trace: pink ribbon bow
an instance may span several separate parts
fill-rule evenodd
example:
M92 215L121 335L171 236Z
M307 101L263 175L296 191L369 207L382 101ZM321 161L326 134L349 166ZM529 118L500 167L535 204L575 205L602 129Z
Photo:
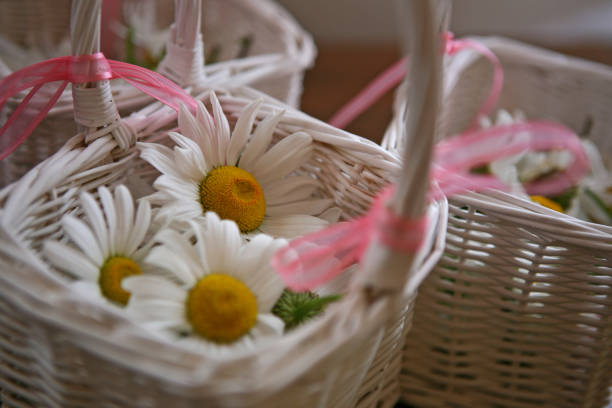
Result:
M432 176L433 181L428 197L429 201L469 191L481 191L489 189L505 190L506 186L494 176L472 174L468 171L476 166L526 151L565 149L573 153L575 162L562 173L533 183L528 187L528 191L541 194L553 194L561 192L574 183L587 172L589 166L587 157L576 134L564 126L549 122L533 122L513 124L462 134L438 143L435 148ZM338 224L294 240L276 253L272 260L272 264L287 287L297 291L312 289L331 280L352 264L359 262L366 249L374 240L399 252L413 253L419 249L426 226L425 219L407 219L395 214L387 207L386 202L392 191L392 187L384 190L366 215L351 221Z
M107 60L101 52L89 55L58 57L29 66L13 73L0 81L0 111L9 98L27 89L32 88L0 130L0 160L16 149L44 118L57 101L69 83L83 83L120 78L147 94L178 111L180 104L184 103L194 111L197 105L194 99L182 89L165 77L141 67L117 61Z

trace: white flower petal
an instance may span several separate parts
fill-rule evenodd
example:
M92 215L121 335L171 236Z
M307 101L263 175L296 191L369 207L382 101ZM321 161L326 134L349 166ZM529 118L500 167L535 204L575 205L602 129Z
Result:
M159 222L163 224L173 220L182 221L199 218L202 216L202 205L194 201L176 201L163 206L156 215L156 222Z
M177 279L187 286L193 286L199 278L199 271L193 267L197 261L193 261L193 255L189 253L189 248L185 245L184 240L177 232L174 236L180 241L177 243L169 242L168 239L163 240L161 246L154 247L143 261L148 264L153 265L160 268L170 276ZM167 232L166 237L171 236Z
M107 226L102 211L97 202L91 194L83 192L80 196L80 202L86 217L92 228L104 257L109 255Z
M132 297L145 298L145 297L172 300L178 302L184 302L187 297L187 292L183 289L179 287L173 282L162 277L147 275L126 277L122 282L123 289L129 291L132 295Z
M126 309L127 313L137 320L143 322L172 321L179 323L185 321L185 307L183 302L177 302L172 300L156 298L157 299L145 298L138 298L136 297L132 300L131 298Z
M240 154L244 149L248 141L257 110L261 104L262 100L260 99L254 101L245 107L240 114L231 136L226 154L226 163L229 165L233 165L237 164Z
M178 172L188 179L201 180L207 173L210 168L206 162L205 157L199 146L191 140L177 133L172 132L168 134L172 140L178 145L174 149L174 164Z
M74 243L80 248L83 253L89 257L94 264L98 265L102 265L105 260L105 256L95 236L89 227L84 223L78 219L70 215L67 215L62 218L61 223L64 230Z
M107 221L109 238L108 247L110 254L114 255L119 248L118 248L114 239L116 235L118 227L117 224L117 218L114 203L114 201L110 192L106 187L99 187L98 192Z
M134 223L125 247L126 254L133 254L138 248L144 239L151 223L151 208L149 202L146 200L140 200L137 211Z
M282 111L272 116L269 116L259 123L254 133L242 154L239 161L239 167L244 169L252 173L251 169L253 165L264 153L270 144L271 143L275 128L279 122L284 113Z
M200 146L202 146L202 142L210 136L205 135L203 129L199 125L196 119L192 115L184 104L181 104L178 114L178 124L181 134L192 140Z
M271 336L278 336L283 334L284 330L284 323L281 319L276 316L272 314L266 313L262 313L257 316L257 321L256 326L252 329L251 334L252 336L257 338Z
M174 164L174 155L173 150L160 144L138 142L137 146L140 150L140 157L154 167L163 174L175 176L179 176Z
M291 215L287 216L265 218L259 229L265 233L276 237L293 238L309 233L317 231L328 225L327 221L310 215Z
M230 132L228 120L221 107L215 93L211 91L210 100L212 106L214 121L215 119L215 133L217 142L218 156L221 161L219 164L223 165L227 164L226 159L226 153L228 149L230 138Z
M264 191L265 200L267 205L274 205L292 202L308 198L320 187L320 183L317 180L307 176L292 176L267 185Z
M159 190L164 192L175 200L183 201L184 200L199 202L199 183L193 180L187 180L168 175L163 175L158 177L154 183L154 187Z
M115 239L116 251L123 252L120 254L128 256L131 254L126 252L126 248L134 222L134 204L130 193L124 185L119 185L115 190L115 205L117 220L117 230L115 235L110 238Z
M259 158L254 164L251 172L260 184L264 185L268 182L281 179L301 166L310 159L313 150L312 137L304 132L297 132L283 139Z
M220 164L222 161L218 154L218 142L216 138L215 127L215 122L201 101L197 101L198 107L196 114L196 120L205 137L203 139L200 146L205 158L206 163L212 168Z
M316 215L321 213L330 207L335 202L331 199L312 199L308 200L303 200L295 202L291 202L286 204L266 206L266 215L272 217L299 214Z
M236 273L236 278L242 281L253 292L256 297L259 311L263 313L269 312L280 296L284 288L284 285L277 273L272 268L270 262L273 255L281 248L286 245L286 241L281 239L274 240L270 237L265 235L257 235L250 242L241 248L240 255L240 264L239 269Z
M67 272L76 277L85 280L97 282L99 274L99 267L93 264L82 252L58 242L54 241L46 241L43 247L43 253L56 268Z
M203 245L206 252L206 258L209 269L208 273L223 273L230 274L235 270L234 266L236 263L236 255L240 249L242 242L239 229L235 222L227 220L221 220L215 212L208 212L205 214L206 226L206 231L203 237L204 239Z

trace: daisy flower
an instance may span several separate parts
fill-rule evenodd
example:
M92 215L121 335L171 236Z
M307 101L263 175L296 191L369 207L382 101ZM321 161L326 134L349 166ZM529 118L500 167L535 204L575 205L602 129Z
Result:
M338 219L340 213L337 208L330 208L334 200L315 197L320 186L318 181L311 177L294 174L296 170L309 160L314 148L311 136L303 132L292 133L271 147L274 130L281 118L282 112L266 118L251 132L260 101L251 102L241 113L231 135L229 125L215 94L211 92L212 117L200 101L195 118L184 108L180 109L178 121L181 134L172 132L170 136L177 146L172 149L158 144L140 143L141 156L163 174L153 183L157 192L150 197L152 202L161 206L158 215L161 219L186 220L200 218L208 211L215 211L221 218L235 221L243 235L261 232L277 237L291 238L317 230Z
M573 159L571 153L567 151L534 152L530 151L494 161L490 165L491 172L502 181L511 187L512 192L519 195L526 195L523 184L553 172L563 170L571 164ZM493 124L490 119L485 118L481 121L481 125L484 129L493 125L506 125L525 121L525 114L521 111L516 111L513 115L505 110L499 110L496 119Z
M105 299L115 305L125 306L131 295L120 286L124 277L143 274L143 259L150 247L142 244L151 224L151 208L147 201L141 200L134 217L134 205L132 197L128 189L121 185L116 188L113 196L106 187L99 187L98 193L102 206L100 207L93 195L84 192L79 196L86 222L71 215L65 215L61 221L64 232L74 245L69 245L55 241L45 242L43 249L44 255L56 268L67 273L77 280L73 285L80 291Z
M242 240L238 227L233 221L221 220L214 212L207 212L205 225L190 222L189 234L183 234L171 229L164 230L157 237L158 243L145 260L165 272L166 276L141 275L127 278L122 286L133 294L126 310L135 320L182 343L200 350L222 352L252 347L256 340L266 336L283 334L284 323L270 312L283 290L283 284L270 265L270 257L287 241L264 235L257 235L247 243Z

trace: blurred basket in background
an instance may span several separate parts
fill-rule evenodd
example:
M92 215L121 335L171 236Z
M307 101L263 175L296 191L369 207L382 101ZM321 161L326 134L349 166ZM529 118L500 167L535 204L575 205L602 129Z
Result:
M447 405L455 407L603 407L608 399L612 374L612 228L579 220L543 207L530 201L500 192L466 194L450 199L446 252L421 287L415 307L414 323L405 347L401 381L403 400L420 407ZM592 141L611 166L612 145L609 103L612 96L612 70L608 67L566 56L501 38L475 38L490 48L502 63L505 80L497 108L525 111L527 118L552 120L562 123ZM445 69L445 97L440 123L442 137L458 134L470 126L488 91L492 76L491 64L480 55L470 51L462 51L450 58ZM402 92L397 94L396 113L382 144L388 149L395 150L403 143L397 136L406 102Z
M266 0L255 2L243 0L207 0L203 5L198 1L177 1L176 19L192 20L178 28L184 31L200 26L200 15L194 16L189 10L198 10L204 15L203 38L211 50L217 49L216 64L198 67L197 83L184 82L179 85L190 87L196 94L202 87L251 85L293 106L299 106L304 71L313 63L316 52L312 39L285 10L272 1ZM3 38L0 56L0 79L21 67L43 59L71 53L68 41L69 25L69 1L49 2L38 0L17 1L7 0L0 3L0 34ZM72 104L72 93L68 90L63 95L44 121L38 127L35 133L12 154L0 163L0 187L15 180L36 164L55 152L66 140L63 135L75 134ZM192 44L184 44L185 38L172 36L169 45L177 50L166 65L191 67L195 64L203 64L201 37L192 32L188 39ZM119 111L125 114L152 101L146 97L120 81L113 81L112 94ZM171 24L173 14L171 1L159 1L158 5L166 20L163 24ZM116 54L106 56L112 58L123 55L125 41L118 41L114 48ZM0 123L14 108L16 103L7 103L6 112L0 113ZM247 55L241 55L239 50L244 39L248 39ZM78 123L88 122L88 118L77 118ZM141 1L143 7L153 2ZM181 78L171 77L175 82Z

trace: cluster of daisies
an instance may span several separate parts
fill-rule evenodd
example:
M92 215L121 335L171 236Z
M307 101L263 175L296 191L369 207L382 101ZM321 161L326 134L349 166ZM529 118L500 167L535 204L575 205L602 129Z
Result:
M548 197L542 196L529 196L531 200L549 208L584 220L608 225L612 225L612 172L607 167L598 149L591 141L583 139L582 144L591 165L590 173L577 185L558 195ZM491 173L510 186L512 192L519 195L527 196L523 185L532 181L558 171L563 171L571 165L573 160L571 153L558 150L546 152L527 152L494 161L480 171ZM525 116L523 112L517 111L512 114L504 110L499 110L494 122L484 117L480 125L485 128L495 125L503 125L525 121Z
M179 113L179 133L169 133L175 144L173 148L154 143L139 143L140 156L161 173L154 183L155 192L138 200L137 207L127 187L120 185L113 190L101 186L95 194L83 192L80 196L81 216L65 215L61 221L64 233L64 240L46 242L43 249L44 255L57 271L70 278L70 285L87 296L116 308L148 329L186 345L220 352L253 345L256 340L278 335L322 311L336 296L319 297L312 293L297 294L287 290L270 264L271 256L291 238L319 229L337 220L340 212L329 199L320 197L318 181L297 171L313 154L312 138L304 132L294 133L275 143L273 135L282 113L266 117L254 126L260 102L251 103L240 114L232 132L216 96L212 92L210 99L212 115L201 102L194 117L184 108Z

